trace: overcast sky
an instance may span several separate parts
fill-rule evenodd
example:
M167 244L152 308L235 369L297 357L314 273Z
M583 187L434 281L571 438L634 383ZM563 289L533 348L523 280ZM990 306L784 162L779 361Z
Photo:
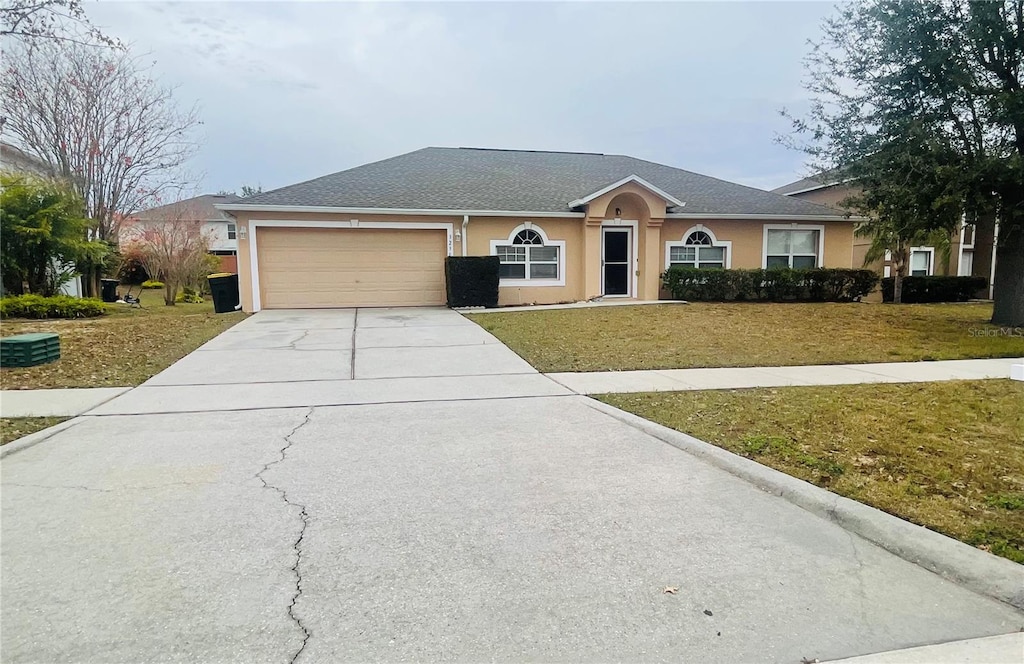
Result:
M801 60L823 17L833 11L830 3L729 2L725 3L461 3L363 4L328 2L165 3L104 1L85 5L94 22L138 51L151 53L161 79L177 86L180 104L198 103L203 121L201 150L194 165L203 191L234 190L245 184L274 188L428 146L463 146L596 152L630 155L758 187L775 187L804 175L802 155L772 142L777 133L789 131L778 109L806 109Z

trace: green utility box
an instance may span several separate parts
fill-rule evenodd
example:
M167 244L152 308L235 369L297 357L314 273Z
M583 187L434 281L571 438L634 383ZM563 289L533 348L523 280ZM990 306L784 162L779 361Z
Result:
M60 345L59 336L55 333L33 333L13 336L0 339L0 366L7 367L28 367L52 362L60 359Z

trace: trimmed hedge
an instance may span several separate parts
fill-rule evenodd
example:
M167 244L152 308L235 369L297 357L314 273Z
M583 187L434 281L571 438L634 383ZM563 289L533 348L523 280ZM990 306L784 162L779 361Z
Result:
M987 287L988 283L986 277L976 276L905 276L902 281L902 303L964 302L969 300L979 291ZM894 277L889 277L881 279L883 302L892 302L894 298Z
M857 300L871 292L877 284L879 277L874 271L862 269L835 269L825 268L803 269L778 268L766 269L703 269L675 266L663 273L663 284L673 298L692 301L761 301L780 302L787 301L840 302Z
M30 294L4 298L0 299L0 318L19 318L42 319L71 318L84 318L100 316L106 314L106 306L100 299L92 298L76 298L64 295L51 297Z
M141 283L141 289L161 289L165 287L165 285L163 282L156 280L149 279Z
M457 257L446 257L445 270L448 307L482 306L490 309L498 306L499 269L500 259L496 256L479 256Z

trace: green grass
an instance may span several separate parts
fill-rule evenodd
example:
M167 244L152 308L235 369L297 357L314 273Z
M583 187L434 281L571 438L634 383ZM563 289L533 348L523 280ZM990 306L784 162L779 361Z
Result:
M781 471L1015 561L1024 564L1024 384L1006 379L933 383L771 388L743 390L601 395L600 400L698 438Z
M68 419L67 417L29 417L25 418L0 418L0 445L4 445L17 439L55 425Z
M473 314L469 316L542 372L830 364L1024 356L1024 337L999 334L999 328L987 324L993 310L990 304L937 304L903 305L852 303L842 304L696 303L688 305L675 304Z
M246 317L243 313L214 314L211 300L197 304L179 304L169 307L163 304L163 290L144 290L142 294L143 309L120 304L108 305L108 315L90 319L29 321L25 320L5 320L0 331L3 336L34 332L57 332L60 336L62 358L54 363L25 368L0 368L0 385L5 389L22 389L133 386L139 384Z

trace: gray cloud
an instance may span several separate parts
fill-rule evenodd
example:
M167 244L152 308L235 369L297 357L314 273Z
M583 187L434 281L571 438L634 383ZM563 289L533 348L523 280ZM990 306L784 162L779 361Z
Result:
M178 84L182 104L200 101L206 135L195 167L206 173L203 190L233 189L245 183L276 187L429 145L594 151L627 154L756 186L772 187L801 175L803 156L773 143L774 134L788 130L777 109L802 107L801 57L831 5L814 3L638 4L454 3L450 4L260 3L133 3L87 4L90 15L109 32L152 54L165 81Z

